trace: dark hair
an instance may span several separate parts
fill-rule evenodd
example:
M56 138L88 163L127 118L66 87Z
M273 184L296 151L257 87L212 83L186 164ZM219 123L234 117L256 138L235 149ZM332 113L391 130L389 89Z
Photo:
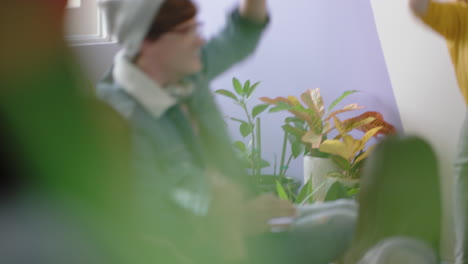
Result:
M197 13L197 8L191 0L166 0L162 5L157 14L147 34L146 39L152 40L156 40L163 34L168 32L178 25L182 23L195 17Z
M405 136L401 137L389 137L380 143L366 162L361 179L361 188L358 199L360 205L355 236L351 248L345 258L345 264L357 263L369 249L383 239L394 236L403 236L410 237L424 241L437 252L439 248L441 209L439 175L436 155L430 145L422 139L414 136Z

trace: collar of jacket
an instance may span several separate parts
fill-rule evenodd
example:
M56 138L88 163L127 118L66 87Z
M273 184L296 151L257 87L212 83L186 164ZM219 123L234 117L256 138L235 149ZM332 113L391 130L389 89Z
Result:
M188 97L193 93L194 86L187 82L181 82L177 84L163 87L154 81L131 62L123 52L119 52L115 58L112 74L115 81L123 90L131 96L156 118L161 118L168 109L177 104L180 99Z

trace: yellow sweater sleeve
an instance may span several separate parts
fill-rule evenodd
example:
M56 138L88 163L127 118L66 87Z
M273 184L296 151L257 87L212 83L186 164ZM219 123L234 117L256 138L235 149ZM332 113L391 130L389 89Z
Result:
M468 19L468 7L463 3L454 2L442 3L431 1L425 15L421 17L422 21L447 39L452 40L458 38L462 34L462 30L466 20Z

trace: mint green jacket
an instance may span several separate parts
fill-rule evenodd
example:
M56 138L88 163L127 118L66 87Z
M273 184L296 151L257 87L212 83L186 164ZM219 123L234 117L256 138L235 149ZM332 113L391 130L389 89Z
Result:
M204 68L201 72L185 79L194 85L194 92L186 98L179 98L179 102L174 106L169 108L162 116L156 117L149 112L133 97L124 91L113 78L111 70L97 86L98 96L114 108L125 117L132 129L135 164L135 186L138 199L136 205L140 212L157 215L143 218L156 219L162 222L160 226L172 226L179 229L186 225L183 220L207 214L211 199L208 180L205 171L208 166L213 167L226 176L238 182L246 182L245 173L234 154L222 114L216 104L209 86L212 80L254 52L267 23L258 24L243 18L235 11L230 15L226 25L221 32L205 44L202 50L202 60ZM200 129L196 134L193 130L191 124L179 107L180 103L185 103ZM169 235L175 231L168 228L160 231Z

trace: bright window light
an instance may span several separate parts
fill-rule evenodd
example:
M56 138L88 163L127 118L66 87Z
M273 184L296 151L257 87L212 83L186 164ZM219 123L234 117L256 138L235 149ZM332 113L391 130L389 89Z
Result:
M81 5L81 0L68 0L67 4L67 8L79 8Z

